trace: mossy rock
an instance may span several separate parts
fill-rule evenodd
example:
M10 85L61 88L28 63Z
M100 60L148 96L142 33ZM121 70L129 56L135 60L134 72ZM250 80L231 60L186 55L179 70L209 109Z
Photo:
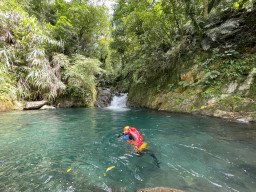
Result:
M220 109L231 112L240 112L244 111L245 112L256 111L256 103L249 100L245 98L242 98L238 96L230 96L220 100L217 106L218 108L219 109Z
M151 108L154 106L156 106L156 102L158 95L153 89L150 89L146 87L140 86L133 86L130 90L128 95L128 99L131 106L135 106L139 105L141 107L147 107ZM154 105L151 104L154 103Z
M55 102L54 104L59 108L63 108L80 107L92 107L94 106L94 102L92 101L84 100L78 97L70 96L61 96L63 97L58 97Z

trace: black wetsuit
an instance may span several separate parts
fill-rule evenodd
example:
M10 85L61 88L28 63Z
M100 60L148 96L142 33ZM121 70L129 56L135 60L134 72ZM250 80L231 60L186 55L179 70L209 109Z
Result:
M154 151L148 150L150 149L146 149L142 152L144 153L140 153L141 155L145 154L149 154L153 159L154 160L153 162L159 169L160 167L160 162L159 161L153 152Z

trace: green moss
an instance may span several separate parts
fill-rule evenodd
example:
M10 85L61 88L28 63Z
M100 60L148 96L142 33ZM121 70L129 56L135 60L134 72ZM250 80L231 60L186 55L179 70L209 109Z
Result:
M221 94L220 87L218 86L214 86L209 87L204 90L203 90L199 93L200 97L209 99L210 98L214 97Z
M174 103L174 106L176 106L182 103L186 98L187 97L182 95L176 99Z
M219 101L219 109L222 109L226 111L235 112L241 112L252 111L256 111L256 103L249 102L247 99L237 96L229 96Z
M135 105L139 104L140 106L145 107L147 106L147 101L149 101L150 97L152 101L152 99L154 94L153 93L153 92L146 88L141 86L133 86L129 91L128 100L129 100L131 105Z

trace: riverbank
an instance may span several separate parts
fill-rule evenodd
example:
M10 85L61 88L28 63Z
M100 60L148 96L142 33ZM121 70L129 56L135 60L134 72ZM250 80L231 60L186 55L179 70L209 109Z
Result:
M182 112L210 116L214 117L235 119L246 122L256 122L256 101L250 98L246 98L233 94L227 93L212 95L209 97L202 97L201 94L207 94L207 92L199 88L188 88L184 90L184 88L178 88L173 90L160 92L154 92L150 89L140 87L131 89L129 96L129 102L132 107L142 107L164 111L173 112Z
M129 101L131 106L148 108L173 112L182 112L193 113L216 117L238 119L244 121L251 121L256 122L256 51L255 42L256 36L255 32L256 26L253 18L256 18L256 10L237 12L228 12L209 19L203 27L204 31L200 42L200 37L196 36L191 33L178 44L166 53L166 56L170 57L170 70L163 75L153 78L148 84L136 83L132 84L129 89Z
M234 119L243 122L256 122L255 101L249 98L243 98L229 94L224 94L217 96L209 98L204 98L200 97L200 90L194 91L196 90L187 89L183 91L180 89L173 90L166 93L158 93L150 92L150 89L139 88L140 92L135 89L128 94L129 98L128 105L131 107L140 108L140 107L152 109L161 111L174 112L180 112L184 113L214 117L229 119ZM65 108L78 107L80 106L67 100L62 102L51 106L50 102L44 100L42 101L35 101L31 102L19 101L14 101L0 102L0 112L16 111L29 110L43 110L61 108ZM100 87L97 100L95 103L95 107L100 107L100 108L109 106L111 101L111 90L107 89L101 88ZM139 93L143 92L141 98Z
M200 87L179 87L175 89L159 91L155 91L149 88L139 87L134 87L130 90L129 97L129 102L131 106L136 107L141 107L172 112L183 112L203 115L222 118L229 118L247 122L256 122L256 103L254 97L248 97L234 93L235 89L241 90L238 85L231 84L222 86L227 88L220 90L211 87L205 90ZM250 93L250 89L246 90ZM251 92L252 96L255 94Z

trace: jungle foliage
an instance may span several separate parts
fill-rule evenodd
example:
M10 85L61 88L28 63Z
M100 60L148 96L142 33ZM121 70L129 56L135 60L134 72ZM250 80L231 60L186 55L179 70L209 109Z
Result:
M195 50L200 50L202 38L208 20L211 16L220 15L225 11L234 12L250 7L251 10L255 6L255 2L248 0L161 0L157 1L153 0L119 0L116 5L112 23L114 29L112 33L113 39L111 46L121 58L122 62L119 79L121 79L123 89L128 89L132 85L142 85L147 86L153 82L160 78L166 78L180 67L183 59L184 53L191 53ZM171 83L178 84L178 80ZM174 76L178 74L172 74Z
M67 2L64 0L3 0L0 3L0 70L1 77L0 86L0 91L1 99L4 99L4 95L12 95L12 97L28 100L37 100L41 99L54 100L61 95L71 95L82 99L85 105L90 105L94 97L96 80L95 76L99 76L106 71L101 68L106 66L106 62L108 51L107 42L109 38L109 24L107 17L106 7L102 6L95 6L85 1L75 1Z

